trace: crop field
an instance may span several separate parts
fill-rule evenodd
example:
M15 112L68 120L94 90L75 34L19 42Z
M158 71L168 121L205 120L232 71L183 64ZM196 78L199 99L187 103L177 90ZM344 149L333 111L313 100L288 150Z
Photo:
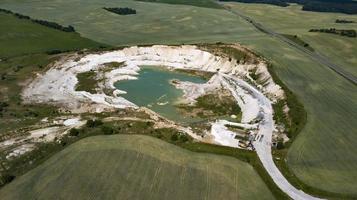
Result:
M19 19L9 14L0 13L0 30L0 58L7 57L11 57L25 54L34 53L38 53L52 50L56 49L61 50L69 50L87 48L94 47L98 47L100 44L84 38L80 37L80 35L76 33L68 33L56 30L37 24L33 23L28 20L24 19Z
M1 200L12 199L119 199L199 199L203 198L208 199L274 199L268 188L264 184L252 167L248 164L229 157L191 152L154 138L147 136L129 135L117 135L113 136L97 136L84 139L72 145L54 156L41 165L0 190Z
M153 43L166 44L175 43L173 44L190 43L198 41L205 42L211 42L222 41L231 42L243 37L254 37L252 30L254 29L232 14L227 12L223 9L204 8L195 6L175 5L159 3L154 3L126 0L118 1L104 0L74 0L70 1L62 0L55 1L47 0L42 1L30 0L22 0L16 1L4 0L0 2L0 7L21 13L36 18L47 19L65 25L73 25L78 32L83 36L99 42L114 45L152 44ZM101 7L129 7L136 10L138 14L127 16L122 16L106 11Z
M335 19L343 19L357 21L357 15L350 15L338 13L326 13L302 11L300 5L293 5L285 8L271 5L235 3L230 3L232 4L227 4L249 16L276 32L286 34L296 35L309 44L316 50L329 58L334 62L343 66L345 70L357 76L357 38L351 38L338 35L323 33L317 33L309 32L310 29L332 28L341 29L352 29L357 30L357 23L335 23Z
M289 167L301 181L313 187L331 192L348 194L357 197L357 149L355 148L357 139L357 111L357 87L324 66L318 64L290 46L260 32L238 17L222 9L199 8L194 6L174 5L133 1L126 0L114 3L109 1L89 0L74 0L70 2L63 0L54 1L16 0L4 0L0 2L0 7L38 18L51 20L66 25L72 25L84 36L93 40L113 45L136 44L169 43L230 42L238 42L251 48L272 62L275 71L278 76L297 96L304 105L308 115L308 120L305 127L293 143L288 152L287 163ZM316 51L321 52L334 61L344 66L346 70L356 75L356 55L356 40L340 36L320 33L308 33L306 29L333 26L338 28L342 27L357 26L353 24L334 24L336 18L355 19L355 15L320 13L297 11L297 7L280 8L267 5L229 3L236 9L243 11L258 21L279 33L295 35L311 45ZM112 14L100 8L105 7L131 7L138 11L138 15L122 16Z
M355 170L357 166L357 150L355 147L357 139L356 133L357 129L356 119L357 115L355 111L357 107L357 87L331 70L307 58L296 50L281 42L269 37L258 37L258 38L242 41L242 43L247 45L254 49L273 63L274 69L278 76L298 97L305 107L307 114L307 123L288 151L287 162L288 166L300 180L312 187L335 193L348 194L355 198L357 195L357 171ZM356 57L353 53L348 56ZM311 46L319 51L315 46ZM240 10L238 6L235 8Z

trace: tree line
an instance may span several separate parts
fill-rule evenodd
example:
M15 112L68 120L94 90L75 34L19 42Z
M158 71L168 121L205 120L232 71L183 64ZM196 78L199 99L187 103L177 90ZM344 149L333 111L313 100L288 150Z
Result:
M107 10L107 11L115 13L121 15L126 15L135 14L137 13L135 9L129 8L128 7L122 8L111 8L103 7L103 9Z
M296 3L302 5L303 5L302 10L308 11L323 12L333 12L349 14L357 14L357 1L349 0L219 0L222 1L230 1L246 3L257 3L270 4L278 6L285 7L289 6L289 3Z
M75 31L74 27L70 25L66 27L59 24L55 22L45 21L47 20L32 19L31 17L17 13L13 12L9 10L3 9L0 8L0 12L6 13L7 14L11 14L16 17L20 19L24 19L29 20L35 23L52 28L62 31L67 32L75 32Z
M337 23L355 23L357 22L350 20L338 19L334 22Z
M329 29L310 29L309 32L321 32L326 33L337 34L342 36L353 37L357 37L357 34L355 30L346 30L331 28Z

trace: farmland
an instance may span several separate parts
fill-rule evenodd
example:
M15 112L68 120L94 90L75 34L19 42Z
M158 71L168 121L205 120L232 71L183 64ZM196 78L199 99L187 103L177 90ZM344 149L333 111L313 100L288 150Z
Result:
M0 13L0 29L2 30L0 33L0 58L17 56L25 54L34 53L40 53L53 50L55 49L64 51L68 50L88 48L95 47L99 47L100 44L92 41L88 39L83 38L77 33L68 33L45 27L41 25L33 23L28 20L24 19L19 19L11 15L3 13Z
M233 42L242 37L254 37L254 28L249 26L235 16L227 12L223 9L204 8L195 6L177 5L158 3L154 3L126 0L116 2L108 0L103 1L99 0L94 0L86 1L82 0L66 1L63 0L54 2L50 0L40 1L21 0L16 2L5 0L0 3L0 7L24 14L36 18L45 19L66 25L73 25L80 34L95 41L113 45L129 45L158 43L163 44L174 44L202 42L215 42L220 41ZM102 7L128 7L136 10L138 14L132 15L122 16L105 11Z
M3 14L2 18L6 24L6 29L2 33L5 37L19 32L26 31L21 40L22 44L28 44L19 46L18 41L8 38L1 44L3 49L10 47L16 47L17 49L1 53L3 59L0 64L2 70L1 91L1 101L9 102L9 105L3 113L1 120L1 137L5 138L8 133L13 134L12 131L30 127L42 119L47 117L50 118L60 116L54 107L42 105L24 105L21 103L20 92L25 81L36 73L41 73L49 68L47 64L56 60L63 54L50 55L46 52L51 50L68 51L86 48L99 48L105 45L86 39L75 33L66 33L33 23L27 20L21 20L10 15ZM268 189L266 180L261 180L262 172L264 175L264 171L261 167L259 176L253 167L248 164L248 162L243 162L233 158L195 153L192 158L188 158L189 152L174 146L175 153L185 152L181 159L188 159L188 162L193 162L191 178L186 180L179 191L186 190L187 193L182 193L183 197L195 199L198 195L212 195L213 199L216 195L220 195L228 193L233 195L226 197L235 199L237 197L244 199L258 198L259 196L263 196L267 199L272 199L271 187L277 189L271 182ZM160 160L153 158L150 154L143 161L143 163L131 163L131 158L133 153L121 152L122 157L127 157L126 164L131 165L137 164L138 168L132 170L134 174L152 162L153 167L160 165ZM31 197L40 191L30 187L26 187L18 196L13 196L4 189L0 197L12 199ZM234 177L234 174L241 170L238 178L232 178L229 180L219 177L222 173L211 175L212 168L207 166L219 167L218 164L228 159L227 165L222 165L221 168L234 167L222 177ZM176 167L172 164L168 163L164 171L168 174L174 174L179 170L183 170L183 167ZM174 190L178 180L173 180L169 179L166 184L172 184L170 188L156 188L159 190ZM33 179L27 179L27 175L23 175L21 179L30 184L37 180L37 177ZM162 155L164 151L163 147L153 149ZM154 175L152 168L146 171L148 177ZM46 198L52 195L57 195L52 191L48 191L47 196L37 198ZM160 146L160 143L166 144L162 142L155 142L147 146ZM169 154L172 162L176 160L176 156ZM211 165L211 159L217 159L217 164ZM133 181L141 182L140 177L137 176ZM134 195L134 191L128 191L126 195ZM131 139L132 143L123 141L128 146L135 141ZM212 192L205 188L208 187L213 187ZM87 154L88 159L93 159L93 156ZM137 146L131 146L138 148L144 146L141 144ZM100 150L98 150L98 159L104 155L99 155ZM125 172L126 168L122 168L121 174ZM204 163L198 170L195 165L199 166ZM206 175L209 179L199 177ZM256 158L250 160L257 163ZM269 179L266 173L264 179ZM103 150L110 154L110 150ZM205 184L208 179L210 185ZM189 190L186 188L192 188L196 190ZM197 164L192 161L197 159ZM170 147L164 147L165 151ZM210 170L209 174L207 173L206 169ZM259 194L255 191L259 188ZM182 161L181 165L187 164ZM108 162L109 166L114 163ZM69 148L68 152L73 151ZM47 164L43 167L48 168ZM16 176L23 173L19 172ZM68 194L64 191L63 195ZM39 184L36 188L41 187ZM193 187L197 185L197 189ZM203 184L196 184L203 182ZM164 198L165 194L161 197Z
M308 31L311 29L330 28L343 29L352 29L357 30L357 23L335 23L335 19L344 19L357 21L357 15L351 15L336 13L320 13L316 12L302 11L300 5L293 5L285 8L271 5L249 4L238 3L236 4L229 4L234 8L238 9L246 15L251 17L255 20L274 30L275 32L283 34L297 35L304 41L319 52L325 55L336 63L344 67L345 70L357 76L357 59L356 55L357 49L357 42L356 38L349 38L323 33L313 33Z
M318 189L339 194L346 194L353 197L357 197L357 151L355 147L357 124L356 125L357 91L356 86L341 77L329 69L311 60L294 48L260 32L240 18L222 9L212 9L181 5L174 5L133 1L126 0L115 3L108 1L90 0L62 1L2 0L0 7L8 9L38 18L51 20L66 25L73 25L81 35L96 41L112 45L151 44L151 43L172 44L210 42L238 42L250 47L271 62L274 70L278 76L297 96L304 106L307 113L307 124L287 151L287 164L290 170L304 183ZM308 33L309 28L328 28L332 26L338 28L356 28L356 24L335 24L334 21L339 18L356 20L356 15L305 12L295 5L285 8L256 4L229 3L232 8L242 11L249 16L279 33L299 36L303 41L309 43L312 48L322 53L351 73L356 75L356 39L320 33ZM119 16L107 12L100 7L130 7L137 10L138 14L134 16Z
M274 199L272 195L253 168L248 164L229 157L198 153L193 153L149 136L128 135L116 135L112 136L97 136L84 139L74 144L52 157L46 162L4 188L0 192L2 199L83 199L121 199L125 198L138 199L144 198L159 199L198 199L204 197L208 199L217 199L221 198L228 199Z
M304 105L307 112L307 123L288 151L287 162L288 166L300 180L313 187L332 192L352 195L356 196L356 183L357 173L352 169L356 168L356 156L357 150L352 146L355 146L357 126L355 122L357 116L354 111L357 106L357 94L356 86L344 79L330 70L312 61L287 45L281 43L272 38L255 38L257 39L243 42L255 49L267 58L273 62L274 70L282 81L295 93ZM351 57L355 57L352 51L350 54L346 54L346 58ZM246 4L235 4L238 10L240 5L249 6ZM334 48L334 46L327 45L323 48ZM318 50L317 46L311 45L313 48Z

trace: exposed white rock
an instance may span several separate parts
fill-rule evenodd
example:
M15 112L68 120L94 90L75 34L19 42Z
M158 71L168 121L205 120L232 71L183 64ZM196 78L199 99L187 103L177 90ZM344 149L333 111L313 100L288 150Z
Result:
M134 104L119 96L124 91L117 91L114 86L114 83L120 80L136 79L136 75L140 69L139 66L144 65L165 66L175 68L200 70L214 72L218 70L222 73L240 76L246 76L250 68L258 66L252 65L245 65L239 64L235 61L229 61L229 59L216 56L208 52L199 49L194 45L172 46L156 45L149 47L131 47L120 50L98 54L92 54L84 56L77 62L75 58L71 58L55 63L53 67L44 74L37 77L23 90L22 95L25 102L32 103L50 103L62 106L75 113L88 112L100 112L117 108L136 107ZM93 94L82 91L76 91L75 87L78 81L76 75L80 73L92 70L100 70L105 64L112 62L124 62L124 66L105 73L105 87L115 90L112 97L105 94ZM271 81L264 90L271 98L281 98L283 93L280 87ZM269 80L270 75L267 71L265 62L258 65L259 73L266 74ZM197 87L197 92L203 88ZM192 94L187 96L193 96Z

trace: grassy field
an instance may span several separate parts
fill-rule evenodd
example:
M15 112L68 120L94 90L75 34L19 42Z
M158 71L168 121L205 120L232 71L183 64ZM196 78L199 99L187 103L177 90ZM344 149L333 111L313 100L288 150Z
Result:
M332 34L307 32L311 29L329 28L346 29L352 29L357 30L357 23L344 24L342 23L335 23L335 19L345 19L355 21L357 21L357 15L350 15L335 13L326 13L302 11L300 5L293 5L285 8L271 5L253 4L235 3L233 4L228 4L239 10L250 17L279 33L285 34L296 35L313 48L319 52L325 55L334 62L343 66L345 70L357 76L357 38L350 38Z
M28 20L24 19L19 19L11 15L3 13L0 13L0 29L3 31L0 31L0 58L9 57L32 53L36 53L48 51L56 49L61 50L69 50L86 48L97 47L101 44L92 41L88 39L83 38L77 33L68 33L60 31L37 24L33 23Z
M355 133L357 129L355 121L357 117L356 111L357 103L357 97L356 86L336 74L330 70L311 61L285 45L272 39L259 39L253 47L273 62L275 71L285 84L297 95L299 99L304 105L307 112L307 123L305 127L293 143L289 150L287 160L288 165L293 172L303 181L309 185L317 188L338 193L344 193L351 194L356 196L356 185L357 172L351 169L356 169L357 150L354 148L357 137ZM264 47L263 43L270 44Z
M114 136L97 136L84 139L74 144L57 154L41 165L3 188L0 192L2 199L114 199L199 199L203 198L210 199L274 199L272 195L253 168L248 164L233 158L211 154L193 153L149 136L134 136L116 135Z
M302 181L312 187L331 192L350 195L353 199L357 197L357 156L357 149L353 147L356 145L357 137L356 133L357 129L357 125L355 121L357 114L355 111L357 107L357 87L325 67L315 63L287 45L268 37L256 37L258 38L242 41L242 43L247 45L254 49L273 63L275 71L280 78L298 97L304 105L307 112L307 123L305 127L293 143L288 152L287 163L290 170ZM247 4L234 4L236 9L243 10L241 6L250 6ZM345 41L342 44L356 48L353 42L349 43ZM346 53L346 59L352 57L356 58L352 52ZM331 48L337 49L343 51L344 50L328 45L324 49ZM315 50L319 51L319 49L311 43L311 45ZM344 40L339 35L338 40ZM264 6L262 6L262 14L264 11ZM343 60L340 56L339 61ZM345 66L347 70L352 71ZM305 40L303 36L300 37Z
M68 1L60 0L55 2L51 1L17 0L4 0L0 2L1 7L32 16L58 22L65 25L72 24L82 35L94 40L114 45L127 44L163 43L212 42L222 41L229 42L239 42L248 46L271 61L278 76L297 96L304 105L308 115L307 124L291 146L288 152L287 162L289 169L293 171L299 179L310 186L331 192L348 194L357 197L357 154L356 144L357 116L357 91L356 87L329 69L314 62L290 46L260 32L239 18L221 9L212 9L181 5L172 5L126 1L116 2L93 0L89 1L79 0ZM332 14L299 11L303 16L297 14L296 7L285 8L293 12L282 15L277 11L269 13L266 9L284 9L284 8L235 3L233 9L239 9L246 8L249 13L249 6L256 6L257 13L261 12L261 18L274 18L269 22L260 21L280 33L295 35L299 31L298 36L318 52L323 49L325 55L330 56L332 60L341 63L355 63L355 40L336 35L317 33L311 33L301 34L301 30L305 28L307 23L315 24L314 20L324 19L336 27ZM134 16L119 16L103 11L102 6L113 7L120 7L127 6L137 10L138 14ZM289 21L276 23L276 27L272 27L274 20L284 20L285 16L294 22L304 19L302 23L293 23ZM354 73L353 65L346 65L344 69ZM341 15L341 18L351 19L354 15ZM303 18L315 14L315 18ZM308 40L319 35L319 39ZM298 15L294 19L289 15ZM285 22L287 27L281 27Z
M222 9L215 9L192 6L164 4L160 3L154 3L126 0L119 1L103 0L73 0L69 1L63 0L54 1L48 0L41 1L31 0L19 0L15 1L7 0L0 1L0 7L18 12L36 18L47 19L65 25L73 25L78 32L83 36L99 42L114 45L122 45L145 44L159 43L164 44L171 43L175 44L197 42L195 41L210 42L222 41L231 42L243 37L254 37L252 34L253 27L242 24L242 20ZM137 10L137 15L122 16L105 11L102 7L129 7Z

